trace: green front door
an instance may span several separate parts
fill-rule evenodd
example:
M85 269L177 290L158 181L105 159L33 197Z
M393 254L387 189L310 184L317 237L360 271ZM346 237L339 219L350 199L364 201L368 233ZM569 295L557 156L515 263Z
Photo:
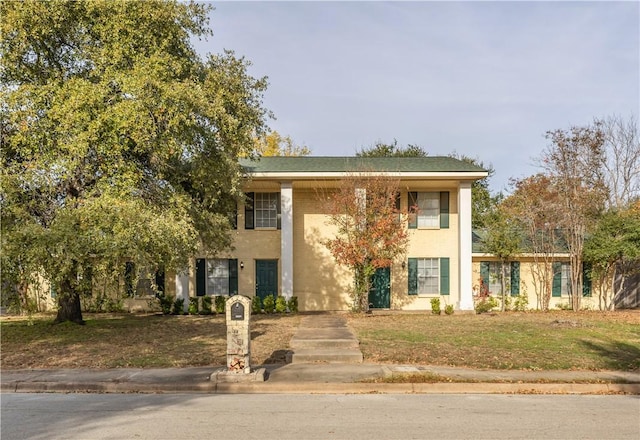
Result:
M263 300L268 295L273 295L275 298L278 294L278 260L256 260L256 276L255 278L256 282L255 286L256 290L256 295Z
M369 300L370 308L390 308L390 267L377 269L371 279L371 287L369 293Z

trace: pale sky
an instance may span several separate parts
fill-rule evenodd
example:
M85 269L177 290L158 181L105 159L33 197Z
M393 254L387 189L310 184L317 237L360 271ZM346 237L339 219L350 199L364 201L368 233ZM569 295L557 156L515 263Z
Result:
M202 55L229 49L253 62L250 74L270 78L263 105L276 114L269 127L312 149L312 156L348 156L379 141L419 145L431 155L445 155L454 152L476 157L497 170L490 187L495 192L506 188L510 177L523 178L539 171L534 162L546 145L545 131L590 123L593 118L616 114L626 117L640 115L640 1L615 2L215 2L209 21L215 35L195 45Z

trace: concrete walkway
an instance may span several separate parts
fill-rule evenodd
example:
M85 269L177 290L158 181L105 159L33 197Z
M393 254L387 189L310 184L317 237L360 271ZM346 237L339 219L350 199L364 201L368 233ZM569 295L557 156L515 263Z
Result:
M303 317L299 327L290 343L293 353L290 360L291 363L325 362L332 363L363 363L363 355L359 348L359 342L352 331L347 325L346 321L342 316L335 314L314 314Z

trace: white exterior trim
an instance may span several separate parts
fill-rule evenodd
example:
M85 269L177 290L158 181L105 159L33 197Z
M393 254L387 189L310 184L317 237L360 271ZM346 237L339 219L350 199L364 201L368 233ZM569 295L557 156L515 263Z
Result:
M472 201L471 182L460 182L458 194L459 230L459 281L460 297L459 310L474 310L474 306L472 288L473 283L472 266Z
M290 299L293 295L293 184L289 180L288 182L281 182L280 194L281 198L281 293L285 298Z
M484 171L478 172L387 172L383 171L369 172L363 172L352 171L348 172L257 172L249 173L252 179L267 179L271 180L275 179L286 180L331 180L358 177L377 177L382 176L395 177L405 179L410 179L415 178L433 180L454 180L469 179L474 180L486 177L488 173Z

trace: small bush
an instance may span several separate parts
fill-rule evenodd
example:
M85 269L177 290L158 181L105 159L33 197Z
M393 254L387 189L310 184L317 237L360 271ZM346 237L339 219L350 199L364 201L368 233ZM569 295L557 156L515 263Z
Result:
M287 303L287 306L290 313L297 313L298 311L298 297L296 296L292 296Z
M226 309L226 302L227 298L223 296L216 296L215 299L215 312L219 314L221 314L225 313Z
M206 296L202 298L202 307L200 311L199 310L199 314L206 315L210 315L212 312L211 305L212 307L212 299L210 296Z
M430 300L431 304L431 310L432 314L439 315L441 314L440 298L439 297L437 298L433 298Z
M560 310L569 311L573 310L572 305L568 302L564 303L558 303L555 307Z
M273 295L268 295L264 298L263 302L263 306L265 313L273 313L275 309L275 300Z
M199 298L197 297L190 297L189 300L188 312L190 315L194 315L198 314L199 308Z
M523 312L521 311L526 311L528 307L528 297L526 293L522 293L514 297L513 310Z
M475 304L475 309L477 314L480 314L488 312L492 310L500 304L497 299L491 296L487 296L487 297L482 299Z
M177 315L182 315L184 312L184 299L182 298L178 298L174 300L172 307L172 314Z
M275 309L276 313L285 313L287 309L287 301L285 297L283 296L279 296L276 298L275 305Z
M452 315L454 312L454 308L452 304L448 304L445 306L445 310L444 310L446 315Z
M260 297L256 296L255 295L252 299L252 313L257 314L258 314L262 312L262 302Z
M158 298L163 315L167 315L171 313L171 308L174 300L173 296L162 293L158 295Z

